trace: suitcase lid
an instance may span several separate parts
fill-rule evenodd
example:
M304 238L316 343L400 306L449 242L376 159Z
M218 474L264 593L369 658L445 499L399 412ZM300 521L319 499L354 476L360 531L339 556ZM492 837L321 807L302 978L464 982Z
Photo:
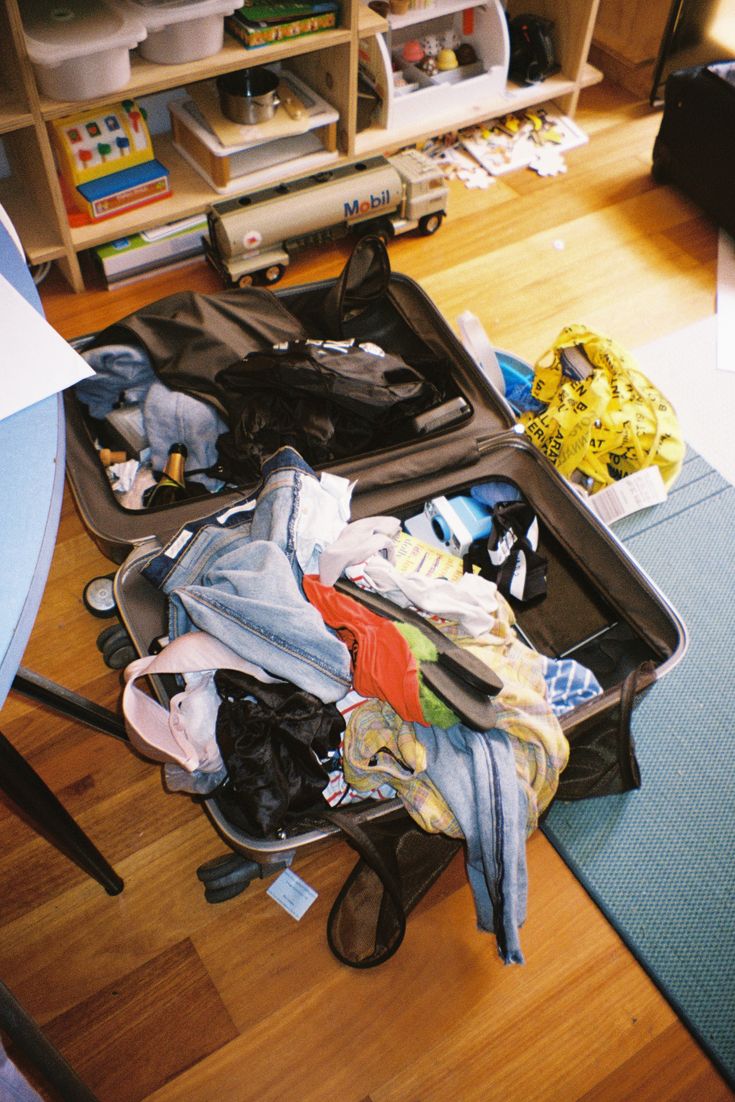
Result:
M350 293L344 294L344 276L274 292L280 303L299 317L313 319L328 300L333 306L329 326L348 330L358 339L368 339L387 349L397 346L410 354L411 346L419 343L447 363L449 400L446 420L437 417L437 423L407 442L324 465L323 469L356 481L355 497L392 482L411 484L413 480L474 464L488 438L511 430L515 424L514 411L480 368L427 295L411 277L388 270L382 290L365 309L355 312L344 328L334 321L334 302L342 295L341 311L349 313ZM118 504L98 457L84 408L71 390L64 394L67 429L67 476L79 513L90 535L113 562L121 563L131 547L153 536L162 541L176 532L185 520L200 517L239 499L249 488L193 499L158 510L128 510Z

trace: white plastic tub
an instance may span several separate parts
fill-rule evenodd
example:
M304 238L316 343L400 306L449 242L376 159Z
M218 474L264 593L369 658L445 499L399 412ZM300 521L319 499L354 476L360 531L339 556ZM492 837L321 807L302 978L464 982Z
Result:
M130 51L146 37L146 25L130 11L123 11L105 0L25 0L21 8L29 58L34 68L39 88L44 95L56 100L86 100L117 91L130 81Z
M169 64L189 62L213 55L222 50L224 35L224 17L231 14L242 5L236 0L118 0L119 3L144 23L147 29L147 38L140 44L139 56L156 63Z

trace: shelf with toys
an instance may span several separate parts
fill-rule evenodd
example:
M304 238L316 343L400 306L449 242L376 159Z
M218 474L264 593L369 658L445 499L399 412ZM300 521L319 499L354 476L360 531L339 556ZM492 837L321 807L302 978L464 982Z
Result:
M246 50L234 39L226 37L222 50L214 57L184 64L158 64L147 61L132 54L130 78L124 89L125 97L140 99L144 96L214 77L220 74L256 65L268 65L274 61L338 46L348 46L351 39L350 31L344 27L322 31L315 35L299 37L289 41L265 45L255 50ZM66 116L79 110L80 102L52 100L41 96L40 105L43 118L49 120ZM109 94L85 101L85 107L102 107L113 98Z
M327 95L331 113L294 130L308 129L319 136L325 151L324 158L312 152L280 170L283 176L298 175L302 167L347 156L353 141L350 117L353 57L358 25L368 33L385 28L385 20L353 0L345 0L336 11L336 26L250 49L225 33L220 49L205 57L180 62L168 53L165 64L149 59L141 48L134 48L133 31L110 32L108 45L115 45L114 68L129 67L123 84L111 92L102 73L99 87L73 69L58 80L53 56L48 60L39 46L32 59L25 20L29 10L56 18L46 0L32 0L32 7L9 0L0 13L0 30L6 22L8 34L0 43L0 59L7 59L0 76L0 198L20 232L32 264L58 259L74 291L85 287L78 254L97 245L206 211L218 197L218 190L166 132L155 134L145 165L130 166L139 175L157 161L165 169L161 180L134 180L136 187L158 191L138 202L100 213L80 198L80 187L102 190L104 173L95 160L81 163L77 155L64 159L58 140L58 130L97 124L101 130L84 153L91 156L100 141L108 145L105 119L128 103L146 105L148 96L155 98L158 114L166 113L166 92L172 90L172 103L191 89L211 85L223 74L258 67L280 70L294 82L301 78L317 97ZM223 0L187 0L194 7L227 6ZM128 166L111 162L118 153L113 146L106 154L111 172ZM84 16L90 4L82 0L68 8ZM91 58L91 67L102 67L102 51ZM28 89L27 104L16 86ZM10 167L10 175L2 171L3 160ZM114 0L104 0L106 8L114 7ZM270 138L262 134L264 148Z
M530 10L553 22L561 71L533 87L516 87L507 80L508 52L505 6L500 0L434 0L431 7L413 7L405 15L377 13L362 0L341 0L336 27L248 49L227 33L218 52L198 60L162 63L147 59L139 45L129 50L129 77L113 94L97 86L82 99L50 97L39 87L42 82L26 48L23 20L27 6L19 0L7 0L0 8L0 141L10 173L0 174L0 199L18 228L31 263L57 260L74 291L85 288L78 254L121 237L205 212L222 194L214 168L238 166L234 183L227 179L227 193L245 193L264 178L262 164L277 144L252 143L256 170L238 175L243 161L199 162L167 131L153 133L151 158L166 168L165 182L154 199L92 220L69 214L69 194L59 181L59 147L53 143L56 128L89 111L103 119L126 101L142 102L170 91L178 103L195 86L214 82L219 75L262 65L298 82L328 104L332 113L310 126L311 139L294 139L294 152L275 170L282 179L296 178L324 159L340 164L376 152L391 152L429 137L522 107L554 99L568 115L573 115L580 88L600 77L586 63L598 0L508 0L508 13ZM408 92L394 82L393 72L402 68L400 53L412 39L453 34L459 37L454 53L468 40L477 60L432 75L407 60L403 76ZM365 123L365 101L360 82L366 56L371 60L377 88ZM313 135L318 135L322 151L314 147Z
M375 91L378 102L369 122L356 136L356 151L362 155L393 148L545 102L554 101L566 115L573 115L580 89L601 80L601 74L586 62L597 5L596 0L574 2L502 4L500 0L485 0L477 4L451 0L435 0L427 5L420 0L409 0L410 8L397 14L395 8L407 0L392 0L387 32L360 40L359 61L364 79ZM508 29L510 19L530 9L550 25L557 66L534 83L519 83L509 78L511 44Z
M393 0L388 18L391 30L396 31L403 28L457 12L465 12L470 13L474 9L484 4L487 0L431 0L427 2L420 1L414 5L412 0Z

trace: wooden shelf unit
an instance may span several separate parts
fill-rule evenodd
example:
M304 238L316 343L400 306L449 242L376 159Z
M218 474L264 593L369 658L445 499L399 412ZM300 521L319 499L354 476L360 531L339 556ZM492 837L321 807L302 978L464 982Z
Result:
M145 97L242 68L283 62L338 110L337 145L341 162L379 151L390 152L425 138L552 99L569 115L574 114L580 89L602 77L587 61L599 0L508 0L508 15L530 11L552 20L561 72L539 84L521 88L503 79L491 92L481 84L446 97L434 96L426 107L416 96L410 111L392 121L381 111L382 120L357 133L357 78L360 43L380 35L384 46L405 27L443 21L468 7L466 0L435 0L430 6L384 19L359 0L343 0L338 28L248 51L227 34L220 53L193 63L164 65L147 62L132 51L130 82L116 93L84 102L52 100L39 93L25 46L21 14L23 0L7 0L0 10L0 132L12 175L0 181L0 198L17 228L31 263L57 261L74 291L84 290L79 252L136 231L202 212L221 198L178 153L166 135L154 135L155 153L170 171L173 193L169 198L91 225L70 228L56 174L48 127L50 121L121 99ZM300 175L298 160L287 163L284 179ZM478 15L498 0L479 1ZM242 192L248 191L247 177L242 178Z

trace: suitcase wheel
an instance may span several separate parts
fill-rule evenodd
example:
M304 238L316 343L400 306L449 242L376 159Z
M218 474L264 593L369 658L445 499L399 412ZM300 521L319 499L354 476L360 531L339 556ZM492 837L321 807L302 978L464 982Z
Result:
M137 657L137 653L127 632L121 624L117 623L103 630L97 638L97 647L101 652L106 665L112 669L122 669Z
M219 887L213 887L207 886L204 891L205 901L211 904L225 902L239 895L248 887L250 880L243 882L235 882Z
M210 903L224 902L235 897L243 892L253 880L271 875L287 867L288 862L276 862L264 866L237 854L227 854L204 863L197 870L197 876L204 885L205 900Z
M109 618L117 612L113 589L114 573L93 578L85 586L82 595L83 602L88 611L93 615L100 618Z

